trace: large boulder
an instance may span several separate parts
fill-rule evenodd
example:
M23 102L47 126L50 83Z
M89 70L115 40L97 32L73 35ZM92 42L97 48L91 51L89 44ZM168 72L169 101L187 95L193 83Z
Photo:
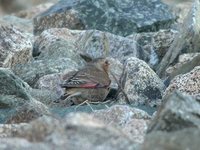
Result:
M175 21L175 17L171 13L168 6L158 0L133 0L135 1L129 0L125 1L119 0L94 0L90 1L86 0L74 0L72 1L62 0L45 12L35 17L34 22L34 33L37 35L41 33L44 30L51 28L60 27L58 28L66 27L72 29L95 29L110 32L116 34L125 36L134 32L149 31L156 31L162 28L169 28L174 21Z

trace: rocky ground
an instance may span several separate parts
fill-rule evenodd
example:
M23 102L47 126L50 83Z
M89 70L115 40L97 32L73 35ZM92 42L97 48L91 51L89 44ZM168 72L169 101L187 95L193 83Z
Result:
M123 0L64 0L57 2L57 0L43 1L30 1L24 5L24 0L0 0L0 121L0 150L24 150L28 149L35 150L46 150L63 149L75 150L80 148L90 150L122 150L126 149L135 150L197 150L200 146L199 140L200 136L200 28L200 0L191 1L167 0ZM63 75L79 69L85 65L79 54L88 54L92 58L107 57L110 62L110 71L114 74L127 96L131 104L127 104L125 96L121 91L115 79L111 75L111 92L104 103L76 106L68 106L64 103L53 103L63 93L63 89L59 86Z

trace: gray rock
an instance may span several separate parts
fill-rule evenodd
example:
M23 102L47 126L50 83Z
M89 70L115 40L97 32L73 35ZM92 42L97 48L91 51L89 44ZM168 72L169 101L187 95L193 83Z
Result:
M175 63L176 59L181 53L185 53L200 52L200 45L198 41L200 40L200 34L199 36L200 29L199 24L200 16L199 18L200 8L200 2L199 0L195 0L195 2L192 7L188 15L183 24L180 28L180 31L176 36L172 44L167 53L166 53L158 67L157 72L158 75L163 76L165 73L166 68L170 65L170 64Z
M124 90L124 91L127 95L129 99L129 101L135 105L139 105L144 104L152 107L155 106L160 105L163 93L164 93L165 87L162 81L150 67L143 61L137 58L132 57L126 60L124 74L122 78L122 83ZM123 102L124 101L124 97L122 93L118 96L119 100Z
M32 7L28 9L22 10L13 14L14 15L21 18L32 19L36 16L50 8L52 6L53 6L54 3L52 3L48 1L47 3L40 4Z
M11 148L12 149L18 145L18 149L23 148L26 144L28 148L31 147L36 150L36 146L49 147L50 149L65 149L74 150L81 147L84 149L93 150L103 149L108 150L122 150L125 146L127 150L132 150L136 149L137 145L119 130L113 127L107 126L105 124L89 115L77 113L78 114L71 114L62 120L60 120L50 117L42 117L33 121L26 126L17 129L13 134L14 138L7 137L7 141L3 140L0 140L0 144ZM24 146L20 142L13 145L14 139L24 139ZM29 142L25 141L28 140Z
M9 15L5 15L7 16L4 16L0 18L0 22L3 23L13 25L19 29L24 32L31 33L33 33L33 25L32 20L28 19L20 18L15 16ZM34 35L29 35L32 36Z
M43 56L48 54L51 49L51 53L55 51L52 47L52 43L61 42L61 41L66 44L65 49L66 56L72 58L73 56L73 60L78 61L76 60L81 58L80 57L76 58L74 56L78 53L82 53L87 54L92 57L94 58L103 57L111 57L119 59L120 61L124 61L127 58L131 56L139 57L143 55L143 53L142 49L137 48L137 43L133 40L105 32L103 32L96 30L86 30L82 31L70 30L66 28L62 28L58 29L57 28L55 29L50 29L43 32L36 40L34 44L33 56L34 55L35 56L39 55L39 54ZM58 54L64 55L64 52ZM58 49L58 46L55 48Z
M168 88L166 89L165 94L166 95L168 95L174 91L174 90L178 90L182 92L186 93L195 97L196 97L200 96L200 66L195 67L193 70L192 70L189 72L188 73L179 75L174 78L171 82ZM199 63L199 60L198 61Z
M128 36L128 38L132 39L138 43L137 46L138 48L136 49L142 49L143 52L141 56L140 55L140 59L144 60L145 62L149 64L149 66L155 70L158 64L159 64L163 57L165 55L172 43L176 34L177 34L177 31L173 30L160 30L156 32L140 33L135 33L131 35Z
M145 112L141 110L136 108L132 108L128 106L122 105L116 105L104 110L98 110L93 113L94 118L98 119L104 122L105 124L113 126L118 128L124 132L127 135L134 141L137 143L142 143L144 139L145 134L147 129L147 126L151 117Z
M176 22L180 23L184 23L183 22L189 11L194 1L195 0L180 0L182 1L178 0L163 0L161 1L167 4L172 8L173 12L177 18Z
M200 66L200 53L185 53L187 54L183 54L179 56L178 64L177 62L174 66L169 66L171 67L167 68L166 73L170 80L171 78L171 81L174 77L178 75L187 73L191 71L194 67L199 66Z
M14 71L18 76L26 82L33 87L35 87L34 86L39 78L45 75L49 74L58 73L67 69L69 71L71 71L78 67L77 63L73 61L69 58L65 58L61 57L60 58L54 59L49 59L47 58L43 60L35 60L23 65L19 65L15 66Z
M156 31L162 28L169 28L174 21L175 21L175 17L170 13L168 6L158 0L135 0L133 1L129 0L125 1L119 0L118 1L110 0L94 0L90 1L84 0L74 0L72 1L62 0L45 12L35 17L34 22L34 34L40 34L44 30L54 27L60 27L58 28L66 27L72 29L95 29L110 32L119 35L125 36L134 32L134 31L138 32L151 31Z
M195 128L189 128L187 129L186 129L178 131L167 133L169 132L159 132L159 131L148 134L142 146L141 150L195 150L199 149L200 146L199 141L200 134L200 130Z
M83 53L85 53L94 58L103 57L109 56L119 60L122 62L127 59L127 58L132 56L135 57L139 57L143 55L143 51L141 49L137 49L137 43L133 40L105 32L103 32L96 30L87 30L81 32L77 41L77 48Z
M29 94L30 88L27 83L23 82L21 79L16 76L9 70L4 68L0 68L0 108L1 106L0 113L0 122L6 122L4 121L12 122L12 120L16 120L16 122L20 122L29 121L34 118L35 118L44 114L48 114L48 108L41 103L36 100Z
M15 131L20 129L20 128L29 125L26 123L21 123L19 124L0 124L0 138L10 137L14 135L13 134Z
M32 46L30 38L25 34L24 34L14 27L12 26L7 26L1 25L0 28L0 67L12 68L17 64L21 64L25 63L31 59L32 57L31 52L32 54Z
M182 129L194 127L194 128L198 128L197 131L200 127L200 117L199 119L200 111L200 104L198 99L194 99L194 98L188 95L185 95L180 92L177 91L170 95L171 96L166 96L164 100L164 102L157 113L156 116L149 126L148 131L149 132L162 131L173 132L178 130L182 130Z

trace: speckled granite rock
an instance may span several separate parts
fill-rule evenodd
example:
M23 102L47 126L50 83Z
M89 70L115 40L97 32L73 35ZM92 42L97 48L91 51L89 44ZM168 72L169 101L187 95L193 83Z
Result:
M185 53L187 54L183 54L179 56L178 64L177 62L174 66L169 66L171 67L167 68L166 72L167 76L169 76L170 79L172 79L176 76L178 75L187 73L191 71L194 67L199 66L200 66L200 53Z
M43 114L48 114L48 108L41 103L34 99L30 94L30 92L31 88L24 82L19 78L13 74L10 70L4 68L0 68L0 96L0 108L1 106L0 113L0 123L10 120L10 122L15 122L14 120L16 120L16 122L21 122L28 121L32 120L32 119L42 115Z
M141 150L195 150L199 149L200 145L199 140L200 134L200 130L195 128L188 128L190 129L186 129L179 131L167 133L168 132L159 132L159 131L148 134L144 142L141 147Z
M58 3L45 12L35 17L34 22L34 34L40 34L43 30L55 27L60 27L58 28L66 27L72 29L95 29L103 31L107 31L116 34L125 36L134 32L135 31L155 31L161 28L169 28L171 24L175 21L175 17L170 13L168 6L164 4L158 0L135 0L133 1L129 0L125 1L119 0L97 0L88 1L86 0L75 0L71 1L63 0Z
M157 113L155 118L153 120L149 126L148 131L149 132L161 131L172 132L186 128L200 128L200 117L199 119L200 111L200 104L198 99L195 99L191 96L180 93L182 92L177 91L172 94L168 96L165 97L164 102Z
M165 95L169 95L171 93L175 90L176 90L176 89L180 91L196 97L196 96L200 96L200 66L195 67L192 71L191 71L185 74L182 74L175 77L171 82L168 88L166 89L165 94Z
M133 140L138 143L142 143L144 139L145 134L147 129L147 126L151 117L145 112L139 109L128 107L130 106L120 105L116 105L104 110L98 110L93 113L94 118L99 119L105 123L106 124L116 127L120 129L126 134Z
M134 104L135 105L148 105L152 107L155 106L160 105L163 93L164 93L165 87L162 81L150 67L143 61L137 58L132 57L126 60L125 67L124 75L122 78L123 82L122 83L124 90L128 97L130 102ZM119 101L123 101L124 97L122 93L118 96Z
M66 46L67 51L69 51L73 53L68 53L69 57L73 57L73 60L78 60L69 54L75 54L84 53L94 58L103 57L107 57L107 56L111 57L116 58L121 61L123 61L127 58L131 56L139 57L143 55L143 52L141 48L137 48L137 43L133 40L105 32L103 32L96 30L83 30L85 31L70 30L66 28L57 28L53 29L50 29L43 32L36 40L34 44L34 46L33 55L36 56L40 54L40 53L46 55L51 48L52 43L54 43L60 41L64 41L62 42L68 43L68 47Z
M176 34L177 34L177 31L173 30L160 30L156 32L140 33L135 33L131 35L128 36L128 38L132 39L138 43L137 46L138 48L136 49L142 49L143 51L142 56L141 54L140 59L144 60L145 62L149 64L151 68L156 69L157 65L159 64L163 57L165 55L172 43Z
M172 44L167 53L166 53L158 67L157 72L157 74L161 76L165 75L165 71L167 67L171 64L175 63L176 59L181 53L185 53L198 52L200 51L200 42L199 44L200 38L200 34L199 36L200 28L199 24L200 20L200 15L199 17L200 9L200 2L199 0L195 0L195 1L188 15L183 24L179 29L180 29L180 31L176 36Z
M24 34L14 27L12 26L8 26L0 25L0 67L11 68L12 68L17 64L21 64L25 63L31 59L33 57L31 56L32 50L32 46L30 38L25 34Z
M63 150L65 149L74 150L81 147L88 150L100 149L111 150L121 150L125 147L129 150L136 150L137 145L119 130L112 127L106 125L100 121L86 114L82 114L74 114L68 115L65 119L61 120L49 117L42 117L32 122L27 126L22 127L16 130L13 135L15 138L10 139L9 137L6 138L7 140L0 139L0 146L4 146L4 150L6 147L22 149L26 144L26 147L31 148L34 150L39 148L43 149L43 147L47 147L51 150L56 149L54 148ZM20 142L13 144L15 140ZM24 141L19 140L23 139Z

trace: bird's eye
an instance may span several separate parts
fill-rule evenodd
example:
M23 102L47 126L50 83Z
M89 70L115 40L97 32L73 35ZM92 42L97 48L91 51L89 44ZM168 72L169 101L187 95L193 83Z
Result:
M109 61L107 59L105 62L106 65L109 65Z

